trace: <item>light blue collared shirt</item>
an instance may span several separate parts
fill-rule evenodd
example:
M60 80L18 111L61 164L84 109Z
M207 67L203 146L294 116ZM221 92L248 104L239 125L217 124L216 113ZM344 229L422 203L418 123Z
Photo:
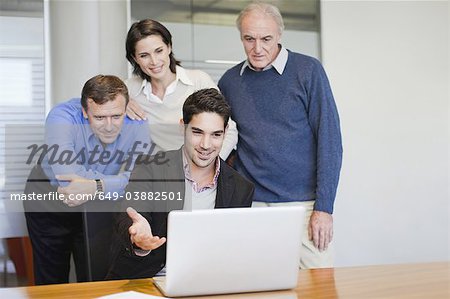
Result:
M43 160L42 165L44 171L54 186L59 185L63 186L68 184L56 180L54 175L69 174L75 174L87 179L99 179L103 181L104 193L111 193L116 192L121 196L127 184L136 159L139 154L151 154L152 147L149 134L147 121L136 121L125 117L120 133L115 141L104 146L91 129L89 122L83 115L80 99L75 98L56 106L51 110L46 120L45 144L49 149Z

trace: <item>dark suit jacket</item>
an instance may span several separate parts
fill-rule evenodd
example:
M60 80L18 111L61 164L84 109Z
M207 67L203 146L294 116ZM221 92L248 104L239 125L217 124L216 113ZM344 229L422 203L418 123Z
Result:
M77 246L73 246L75 250L79 249L78 253L78 263L76 263L77 271L83 271L83 279L96 281L104 279L111 265L111 256L104 253L109 251L110 245L113 241L113 228L111 224L114 220L114 213L104 212L93 212L85 213L90 210L89 206L95 211L94 203L98 208L101 205L108 205L109 209L114 210L114 206L119 203L113 202L89 202L77 207L68 207L60 201L26 201L23 203L28 230L33 247L35 267L38 267L37 260L41 257L35 252L47 252L49 247L66 248L73 245L60 245L63 241L71 243L81 233L84 237L84 241L89 243ZM51 185L50 181L44 172L40 164L34 166L30 173L25 187L24 194L48 194L51 192L57 192L57 187ZM49 238L55 243L48 243ZM55 223L61 224L55 226ZM90 256L88 260L86 256Z
M176 151L160 152L159 163L155 163L154 157L140 156L137 161L126 190L126 197L131 200L124 199L123 211L128 206L134 206L150 223L153 235L167 237L167 223L168 211L183 209L183 201L134 201L134 196L140 192L166 192L180 193L184 199L185 187L185 179L183 167L182 153L181 149ZM114 259L106 279L123 279L152 277L165 266L166 256L166 244L152 251L145 257L135 256L128 231L132 222L126 213L120 213L117 218L117 242L113 253ZM254 186L230 167L222 160L218 180L215 208L226 208L251 207Z

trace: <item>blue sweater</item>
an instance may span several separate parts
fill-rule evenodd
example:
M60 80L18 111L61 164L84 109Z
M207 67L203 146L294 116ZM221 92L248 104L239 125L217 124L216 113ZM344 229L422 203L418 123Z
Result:
M319 61L311 57L289 51L287 63L282 76L273 68L260 72L254 71L247 67L241 77L240 73L243 63L237 65L226 72L219 81L219 87L232 108L232 118L238 124L239 137L235 167L240 173L256 184L254 201L273 202L306 201L315 200L314 210L332 213L342 160L342 147L338 113L327 77Z

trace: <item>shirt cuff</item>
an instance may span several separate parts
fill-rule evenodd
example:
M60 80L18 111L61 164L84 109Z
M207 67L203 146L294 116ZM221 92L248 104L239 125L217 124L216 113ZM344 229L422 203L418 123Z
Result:
M110 194L111 197L113 192L115 192L121 195L124 193L124 190L128 182L128 177L124 174L126 173L122 173L122 174L106 176L102 178L103 184L103 190L105 194Z
M133 250L135 254L136 255L141 257L148 256L146 255L150 254L151 250L145 250L134 248L133 249Z
M325 212L329 214L333 214L333 203L325 202L321 200L317 200L316 198L314 205L314 210L316 211L320 211Z

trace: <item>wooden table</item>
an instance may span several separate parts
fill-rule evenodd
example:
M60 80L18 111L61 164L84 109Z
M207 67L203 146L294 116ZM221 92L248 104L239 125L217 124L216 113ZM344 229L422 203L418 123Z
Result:
M356 298L360 299L375 298L390 298L394 299L409 298L443 299L450 298L450 262L440 262L438 263L371 266L306 270L300 270L298 287L290 291L242 294L200 297L203 299L208 298L215 298L219 299L226 298L257 298L286 299L299 298L303 299L314 298ZM134 291L160 296L162 296L153 284L151 279L139 279L135 280L127 280L81 283L0 289L0 298L93 298L119 292Z

